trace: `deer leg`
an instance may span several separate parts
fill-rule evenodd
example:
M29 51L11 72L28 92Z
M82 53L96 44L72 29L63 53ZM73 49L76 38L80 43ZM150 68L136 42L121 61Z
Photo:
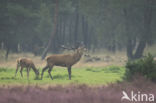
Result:
M22 74L23 68L22 66L20 71L21 77L23 77L23 72Z
M16 77L19 67L17 64L16 72L15 73L15 77Z
M51 79L53 80L51 73L53 66L49 68L48 72Z
M68 70L69 80L71 80L71 67L68 67Z
M29 73L30 67L27 67L27 80L29 80Z
M48 70L48 65L47 65L42 69L41 78L42 80L44 72L47 68Z

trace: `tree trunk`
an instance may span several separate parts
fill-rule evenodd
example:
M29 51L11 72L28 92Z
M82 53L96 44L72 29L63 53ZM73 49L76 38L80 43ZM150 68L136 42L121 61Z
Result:
M8 58L9 53L10 51L10 47L7 47L6 53L5 56L5 60L9 59Z
M62 43L65 44L65 37L66 27L65 29L66 25L65 22L66 24L65 19L64 17L63 23L62 26L63 24L62 31Z
M54 17L53 27L53 31L49 40L48 44L43 52L42 56L42 60L45 58L52 43L52 41L54 37L54 36L56 33L57 22L58 12L58 1L60 0L56 0L55 12Z
M84 45L87 46L87 41L86 28L85 22L85 18L82 14L82 31L83 37Z
M128 59L133 59L133 52L132 41L130 37L127 41L128 41L127 44L127 55Z
M74 39L74 44L76 47L78 40L77 41L78 35L78 34L79 20L79 14L78 10L79 8L77 3L76 5L75 18L75 26Z
M89 49L90 40L90 36L88 36L88 23L84 16L82 14L82 31L83 35L84 45Z
M152 5L154 0L146 0L145 4L144 19L144 25L143 34L141 38L138 46L136 52L134 56L135 59L141 58L143 54L143 52L146 46L146 44L150 35L151 27L152 13Z
M113 39L112 44L111 50L114 54L116 51L116 41L114 40Z
M70 21L69 26L69 44L72 44L73 43L72 32L72 16L70 20L69 23Z
M62 37L61 39L62 35L62 16L59 16L59 20L58 29L58 35L59 41L58 41L61 46L62 44Z
M131 37L129 28L130 22L129 24L130 20L127 12L129 11L125 8L123 9L125 20L125 27L126 31L127 35L126 33L127 37L127 41L126 46L127 55L128 59L133 59L133 52L132 41L132 37Z
M137 59L142 57L144 49L146 46L146 41L142 40L143 41L140 41L134 56L134 59Z

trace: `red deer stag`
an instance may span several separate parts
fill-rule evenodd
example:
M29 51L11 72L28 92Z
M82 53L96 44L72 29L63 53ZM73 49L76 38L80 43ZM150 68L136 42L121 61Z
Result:
M31 68L32 68L36 75L37 78L39 75L39 73L38 68L37 70L32 60L28 58L20 58L18 59L17 60L17 69L16 67L15 78L18 71L18 68L21 67L20 73L22 78L23 76L23 72L22 74L23 68L26 68L27 72L27 79L29 79L29 72Z
M71 79L71 67L78 62L83 54L84 49L85 51L84 47L80 47L76 49L73 54L61 54L53 55L49 56L46 58L47 64L43 69L41 74L41 78L42 80L44 71L48 69L49 68L48 72L51 79L53 80L51 73L53 66L58 66L67 67L68 69L68 73L70 81Z

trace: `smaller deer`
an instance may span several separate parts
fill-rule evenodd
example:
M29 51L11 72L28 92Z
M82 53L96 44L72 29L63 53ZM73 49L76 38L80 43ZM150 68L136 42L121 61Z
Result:
M22 72L24 67L25 69L26 67L27 73L27 79L29 79L29 72L31 68L32 68L36 75L37 78L39 75L39 73L38 68L37 70L32 60L28 58L21 58L17 59L17 66L15 74L15 78L18 71L18 68L21 67L20 73L21 75L22 78L23 76Z

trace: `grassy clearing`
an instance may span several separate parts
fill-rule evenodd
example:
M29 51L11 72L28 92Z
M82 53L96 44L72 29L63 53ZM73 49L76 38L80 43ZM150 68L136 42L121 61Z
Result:
M68 74L67 69L58 67L54 67L51 73L54 79L55 80L51 80L49 76L47 70L44 74L43 80L35 80L35 75L33 71L31 69L30 74L29 80L27 80L26 72L27 71L23 70L23 75L24 75L23 79L20 75L20 72L17 73L17 77L15 79L14 76L15 72L15 68L0 68L0 83L1 85L6 84L6 85L10 84L17 85L25 84L26 85L31 84L48 85L66 84L73 84L71 83L78 84L96 85L101 85L105 84L112 83L119 81L122 81L122 77L123 77L125 72L125 68L124 67L110 66L108 67L97 67L77 68L72 68L72 80L68 80ZM41 73L41 68L40 71Z

